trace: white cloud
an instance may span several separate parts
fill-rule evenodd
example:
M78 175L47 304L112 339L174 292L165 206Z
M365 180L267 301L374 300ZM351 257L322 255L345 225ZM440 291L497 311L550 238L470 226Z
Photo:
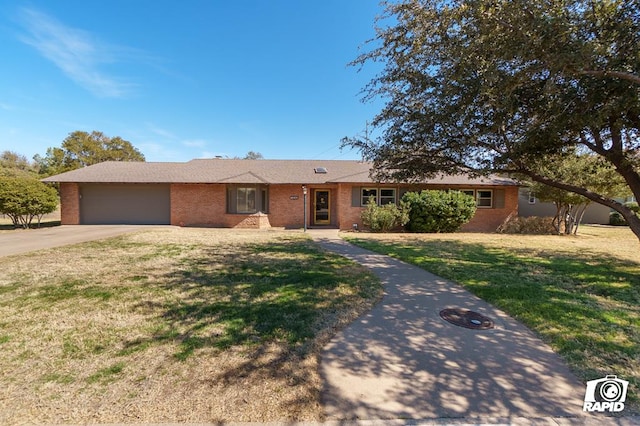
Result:
M196 148L203 148L207 146L208 145L207 141L206 141L202 139L195 139L191 140L186 140L182 141L182 144L187 147Z
M79 29L66 26L54 18L34 9L22 9L21 19L27 34L21 37L22 41L38 50L43 56L55 64L62 72L79 85L96 95L102 97L120 98L129 95L135 86L128 82L120 80L104 71L101 65L120 62L131 49L113 46L99 41L89 32Z
M163 138L173 140L177 139L177 137L171 132L152 123L146 123L147 128L154 134Z

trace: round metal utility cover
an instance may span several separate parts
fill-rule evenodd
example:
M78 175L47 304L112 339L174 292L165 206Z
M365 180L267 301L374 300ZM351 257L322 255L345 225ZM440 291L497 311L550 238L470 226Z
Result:
M440 311L440 316L445 320L455 325L471 329L482 330L494 328L494 323L491 319L476 312L459 308L448 308Z

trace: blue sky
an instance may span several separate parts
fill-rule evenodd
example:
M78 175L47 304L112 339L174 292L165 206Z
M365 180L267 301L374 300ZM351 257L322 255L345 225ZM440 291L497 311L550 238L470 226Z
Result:
M362 104L360 91L377 71L371 64L360 70L346 65L366 47L364 42L374 36L374 17L383 11L376 0L232 0L111 0L17 1L4 1L0 10L0 43L3 59L0 68L0 151L13 150L30 158L37 154L44 155L48 147L59 146L67 135L75 130L99 131L128 140L145 154L147 161L180 161L217 156L243 156L252 149L271 159L358 159L358 152L338 149L341 137L358 135L381 107L381 103Z

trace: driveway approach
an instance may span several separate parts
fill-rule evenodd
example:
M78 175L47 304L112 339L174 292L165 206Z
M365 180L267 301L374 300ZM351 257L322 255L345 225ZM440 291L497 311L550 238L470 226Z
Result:
M13 231L0 233L0 257L24 253L37 250L50 248L111 237L145 228L144 226L134 225L63 225L56 227Z
M372 270L383 282L385 289L384 299L369 312L340 332L325 348L321 355L321 371L325 384L323 399L328 420L358 419L505 419L509 422L519 418L564 419L564 424L597 424L606 419L583 415L582 410L585 387L554 352L525 327L502 312L457 285L409 264L353 246L338 238L337 233L315 232L310 233L323 247L352 259ZM453 325L440 318L440 311L446 308L462 308L481 313L495 321L495 329L473 330Z

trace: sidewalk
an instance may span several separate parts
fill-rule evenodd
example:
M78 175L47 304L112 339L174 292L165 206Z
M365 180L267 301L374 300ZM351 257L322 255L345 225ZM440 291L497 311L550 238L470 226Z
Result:
M353 246L340 239L336 231L311 231L310 235L324 248L349 258L372 270L382 281L385 287L384 300L336 336L325 348L321 356L321 373L325 382L323 400L328 420L431 419L439 424L450 421L454 424L616 424L626 425L639 424L637 417L615 419L582 413L585 386L568 369L564 362L528 329L503 313L455 284L406 263ZM473 330L453 325L440 318L439 313L442 309L455 307L475 311L494 320L495 328L487 330Z

